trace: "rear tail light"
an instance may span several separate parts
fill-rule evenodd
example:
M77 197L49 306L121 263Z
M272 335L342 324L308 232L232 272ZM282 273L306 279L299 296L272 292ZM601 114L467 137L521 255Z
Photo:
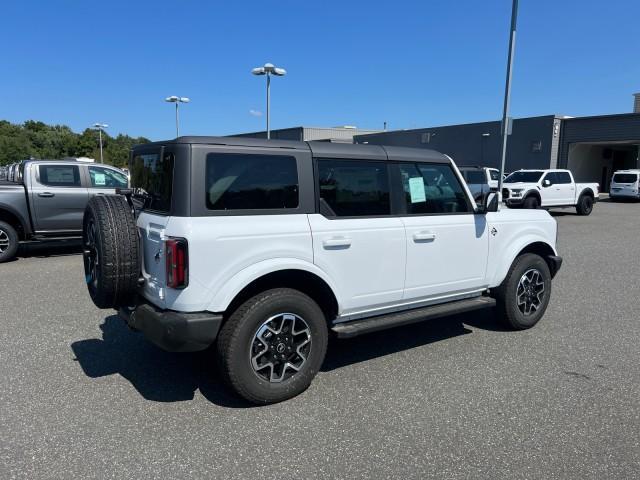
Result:
M178 238L170 238L165 241L166 259L166 268L167 286L176 289L181 289L187 287L188 283L188 245L186 239Z

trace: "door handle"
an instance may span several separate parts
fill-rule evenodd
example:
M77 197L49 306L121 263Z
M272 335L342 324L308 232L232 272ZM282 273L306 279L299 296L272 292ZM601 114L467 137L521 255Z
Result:
M47 198L54 197L55 195L54 193L48 192L42 192L37 194L39 195L37 196Z
M338 237L327 239L322 241L324 249L339 248L341 247L346 248L350 247L351 243L351 239L347 237Z
M415 242L434 241L436 238L436 234L431 232L418 232L413 235L413 238Z

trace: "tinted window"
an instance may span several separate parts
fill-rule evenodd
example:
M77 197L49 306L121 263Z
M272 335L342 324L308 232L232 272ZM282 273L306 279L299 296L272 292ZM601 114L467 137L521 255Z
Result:
M171 207L174 161L174 157L173 153L166 153L162 159L159 153L145 153L143 154L135 154L131 163L131 186L136 189L136 198L143 202L142 208L162 212L169 212Z
M79 167L74 165L40 165L39 168L40 183L44 185L63 187L80 187L81 185L79 170Z
M486 183L486 179L484 171L480 170L463 170L463 175L468 184L482 184Z
M297 165L295 157L289 156L249 154L208 154L206 161L206 207L213 210L226 210L281 209L296 208L298 204L298 184Z
M550 181L552 185L553 184L557 184L558 183L556 173L554 172L549 172L544 176L542 180L543 182L546 180Z
M90 166L89 171L91 186L97 188L128 188L128 182L127 178L124 174L108 168Z
M516 183L520 182L529 183L536 183L541 177L543 173L542 171L519 171L511 173L505 180L505 183Z
M499 176L499 171L495 170L489 170L491 180L499 180L500 174Z
M400 169L406 201L406 213L411 214L432 214L470 212L470 210L465 193L450 165L442 164L401 164Z
M615 174L613 177L613 182L618 183L634 183L638 181L638 175L636 174Z
M386 163L378 162L319 159L318 163L321 212L329 216L348 217L389 215L390 211L389 181Z
M555 172L555 180L557 180L553 183L564 184L570 184L571 182L571 177L568 172Z

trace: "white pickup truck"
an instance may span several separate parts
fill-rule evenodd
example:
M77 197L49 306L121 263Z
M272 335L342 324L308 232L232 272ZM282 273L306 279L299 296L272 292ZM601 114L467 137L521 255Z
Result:
M599 200L599 183L576 183L570 170L553 169L549 170L520 170L512 173L503 181L502 198L508 207L520 207L534 209L542 207L575 207L578 215L589 215L592 211L594 203Z

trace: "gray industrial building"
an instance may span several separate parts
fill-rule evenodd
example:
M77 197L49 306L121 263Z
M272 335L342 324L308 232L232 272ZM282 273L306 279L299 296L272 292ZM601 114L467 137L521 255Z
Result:
M302 141L323 141L337 143L354 143L354 136L372 134L379 132L379 130L366 130L351 126L331 127L307 127L301 126L282 129L271 130L270 135L271 139ZM237 137L266 138L266 131L255 132L231 135Z
M613 170L629 168L640 168L640 94L635 94L634 113L583 117L571 117L555 115L514 119L508 142L506 172L524 168L569 168L578 181L592 181L601 183L602 191L607 191ZM476 165L499 167L501 148L501 121L487 122L355 135L354 143L362 143L429 148L448 154L460 165Z

